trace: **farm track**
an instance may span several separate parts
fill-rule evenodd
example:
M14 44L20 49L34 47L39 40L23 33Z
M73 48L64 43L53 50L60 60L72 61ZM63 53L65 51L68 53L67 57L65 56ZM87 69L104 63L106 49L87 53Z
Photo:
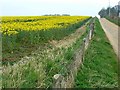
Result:
M62 47L66 48L73 44L78 38L86 32L86 27L90 20L87 22L86 23L86 24L79 28L73 33L68 36L67 35L64 39L57 41L53 40L48 42L51 44L51 45L57 48L61 48Z
M57 48L61 48L62 47L66 48L73 44L78 38L86 32L86 25L85 25L80 28L75 31L77 32L70 34L72 35L67 36L63 39L58 41L56 40L57 41L54 40L48 42L53 46Z
M118 33L118 28L120 28L120 27L109 21L104 18L101 18L100 21L101 24L103 29L104 29L105 32L110 42L113 47L114 50L118 57L119 54L120 56L120 52L118 52L118 41L120 38L120 37L117 36L119 36Z

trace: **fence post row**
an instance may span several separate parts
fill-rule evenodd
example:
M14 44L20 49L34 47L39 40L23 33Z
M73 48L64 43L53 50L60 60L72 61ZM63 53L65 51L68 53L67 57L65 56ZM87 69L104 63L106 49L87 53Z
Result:
M92 38L94 33L94 19L92 23L90 23L89 27L89 31L87 36L85 36L87 37L83 39L82 47L80 48L79 52L76 53L74 60L69 66L70 68L71 66L71 65L75 65L77 66L72 66L72 69L71 69L70 73L71 72L67 77L63 77L61 74L57 74L53 76L53 88L57 88L55 89L60 88L66 88L70 87L70 85L68 85L68 82L70 82L73 84L74 82L71 82L72 81L74 80L74 77L78 74L74 74L77 73L78 69L82 63L84 59L85 50L88 48L89 42ZM71 85L71 86L72 88L73 85ZM74 71L72 71L72 70L76 70ZM71 80L70 78L71 76Z

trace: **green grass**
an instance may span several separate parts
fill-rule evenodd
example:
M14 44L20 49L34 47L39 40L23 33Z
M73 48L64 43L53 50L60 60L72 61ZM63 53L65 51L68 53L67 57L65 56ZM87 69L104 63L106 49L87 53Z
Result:
M118 80L117 71L118 73L117 68L118 68L117 63L117 59L116 55L113 50L112 47L109 42L98 20L99 19L96 19L95 24L95 33L93 38L85 54L85 58L83 64L80 69L75 80L75 87L78 88L88 88L105 87L109 87L107 88L114 87L118 87Z
M118 17L115 19L114 19L110 17L105 17L106 19L119 26L120 26L120 18Z

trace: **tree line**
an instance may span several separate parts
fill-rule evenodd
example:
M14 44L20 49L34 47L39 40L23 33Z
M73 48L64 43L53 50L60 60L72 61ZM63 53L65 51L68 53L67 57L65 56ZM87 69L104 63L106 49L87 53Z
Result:
M100 10L98 14L99 14L101 18L105 17L109 17L107 16L112 17L119 17L120 15L120 5L117 5L113 7L108 7L107 9L103 8Z

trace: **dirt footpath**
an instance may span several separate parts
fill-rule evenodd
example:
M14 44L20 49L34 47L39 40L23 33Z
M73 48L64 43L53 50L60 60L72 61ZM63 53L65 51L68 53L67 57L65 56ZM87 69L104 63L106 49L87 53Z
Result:
M103 18L99 19L99 20L108 38L110 42L113 47L114 50L117 55L117 57L120 53L118 53L118 28L120 28L120 27L119 27L116 25L112 23L104 18Z
M73 33L68 36L64 37L65 38L59 41L55 40L50 41L49 43L58 48L59 46L59 48L62 47L66 48L73 44L75 42L76 42L77 39L81 37L79 36L82 36L86 31L86 27L88 22L89 22L89 20L86 24L79 28Z

